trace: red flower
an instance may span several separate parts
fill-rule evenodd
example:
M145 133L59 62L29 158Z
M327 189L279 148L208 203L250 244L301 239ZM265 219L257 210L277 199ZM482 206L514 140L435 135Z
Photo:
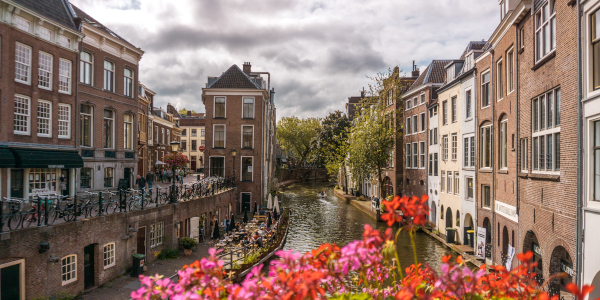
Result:
M583 286L580 291L577 285L573 283L569 283L565 288L571 293L575 296L576 299L581 300L582 300L594 289L593 286L587 285L583 285Z

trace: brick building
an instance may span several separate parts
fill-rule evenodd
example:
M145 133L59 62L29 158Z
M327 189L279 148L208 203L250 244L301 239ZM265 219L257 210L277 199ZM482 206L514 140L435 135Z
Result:
M204 172L204 151L200 147L206 148L205 113L193 113L189 111L184 115L179 114L173 106L169 105L167 110L174 115L174 120L178 123L181 130L181 142L180 147L182 152L188 157L189 161L187 168L188 168L193 172Z
M121 179L127 187L132 187L138 166L137 135L139 101L136 86L138 79L138 65L144 52L130 43L77 7L72 5L76 16L82 21L81 31L85 36L81 45L82 49L80 53L77 92L78 104L77 108L78 146L84 161L84 167L78 170L78 190L92 190L113 189L117 187Z
M175 133L177 128L177 125L174 120L173 115L161 108L154 107L149 117L149 123L152 129L152 133L149 137L148 148L148 163L152 171L159 169L164 169L168 167L164 163L164 156L172 153L171 141L179 141L178 137Z
M274 158L275 120L274 90L270 90L270 74L266 72L253 72L250 63L244 63L243 71L236 65L232 66L219 77L209 77L207 87L203 89L203 101L206 111L206 149L204 155L206 160L204 172L205 176L214 176L235 177L239 193L240 204L239 209L249 209L252 203L262 204L267 192L267 185L271 180L275 164ZM264 74L268 75L268 83L260 76Z
M0 87L4 101L0 102L0 157L0 196L30 199L37 195L56 193L74 195L76 181L75 170L83 165L80 155L76 152L77 133L74 120L76 119L76 88L73 77L76 71L79 48L78 42L83 36L79 31L79 24L73 20L73 13L62 0L53 0L39 4L34 1L0 1L0 10L1 60L3 64L0 79Z
M142 84L138 82L138 125L137 129L138 135L137 134L138 164L138 174L145 176L152 169L149 163L149 151L148 144L150 140L148 134L152 131L152 127L149 124L149 115L151 115L151 105L154 92L150 91L147 95L144 91L149 90Z

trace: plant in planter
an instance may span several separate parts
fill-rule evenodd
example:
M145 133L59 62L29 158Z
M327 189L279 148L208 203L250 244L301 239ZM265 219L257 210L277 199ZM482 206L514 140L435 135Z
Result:
M186 256L188 256L192 253L192 249L196 246L198 242L195 239L187 237L185 237L180 239L180 243L184 249L184 252Z

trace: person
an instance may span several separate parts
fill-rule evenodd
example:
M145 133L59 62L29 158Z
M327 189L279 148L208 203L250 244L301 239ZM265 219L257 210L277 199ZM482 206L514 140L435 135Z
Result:
M379 209L380 207L380 201L378 197L377 199L376 195L374 199L375 201L376 209Z
M61 195L66 196L68 195L67 187L66 178L61 175L60 180L60 185Z
M180 169L179 172L180 179L180 183L183 184L184 173L183 169Z
M213 223L214 224L213 231L212 239L214 240L218 240L220 239L220 235L218 223L216 219L216 217Z
M167 183L172 183L173 173L171 170L168 170L166 171Z
M161 180L164 184L166 177L165 170L161 170Z
M141 190L145 188L146 186L146 179L138 174L137 176L136 183L138 187L138 190Z
M151 189L153 184L154 178L154 173L150 171L149 171L146 176L146 181L148 185L148 188Z
M226 235L230 230L229 229L229 220L227 216L225 216L224 223L223 223L225 230Z
M234 230L232 229L234 228L236 223L235 224L235 219L233 214L231 214L230 223L231 224L230 228L231 226L230 230Z

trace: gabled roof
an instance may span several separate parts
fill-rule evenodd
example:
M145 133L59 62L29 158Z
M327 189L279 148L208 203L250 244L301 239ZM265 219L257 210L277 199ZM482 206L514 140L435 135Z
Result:
M215 81L208 86L208 88L226 88L249 89L260 89L249 77L248 75L241 70L238 66L234 64Z
M434 83L444 83L445 71L444 67L453 60L433 60L427 67L424 71L413 84L409 88L406 93L410 93L412 91L416 90L422 86L427 84Z
M107 27L102 24L92 17L74 5L72 3L71 5L77 17L81 18L83 22L87 23L96 28L107 33L116 38L130 45L135 48L138 48L123 38Z
M73 20L74 16L73 16L69 7L69 3L65 0L13 0L15 3L33 11L41 15L59 23L73 30L79 31L75 24Z
M482 50L486 44L488 42L486 41L471 41L466 48L460 58L462 60L466 59L465 58L466 54L473 50Z

